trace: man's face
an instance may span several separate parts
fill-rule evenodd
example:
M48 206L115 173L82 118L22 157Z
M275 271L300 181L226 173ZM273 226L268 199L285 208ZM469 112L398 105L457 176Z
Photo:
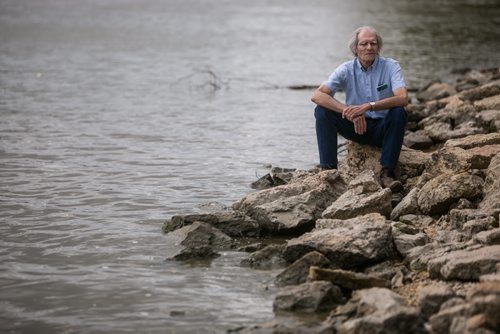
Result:
M379 50L379 45L378 47L377 41L376 34L367 30L362 30L358 35L357 54L362 64L371 64L375 59L378 54Z

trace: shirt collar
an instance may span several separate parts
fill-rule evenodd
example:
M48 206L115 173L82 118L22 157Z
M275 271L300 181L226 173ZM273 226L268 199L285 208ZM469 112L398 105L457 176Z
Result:
M366 70L367 71L375 70L377 68L379 61L379 56L376 56L375 60L374 61L370 67ZM356 56L355 61L357 66L364 72L365 70L359 61L359 58L357 57Z

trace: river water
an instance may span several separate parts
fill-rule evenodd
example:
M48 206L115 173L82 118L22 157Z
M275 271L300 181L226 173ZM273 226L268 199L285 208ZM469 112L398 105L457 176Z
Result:
M277 271L252 270L238 265L245 254L228 251L211 263L183 264L164 260L165 239L160 230L163 221L173 215L202 212L219 205L229 205L250 191L249 184L273 166L311 168L318 162L310 90L294 90L286 88L295 85L316 85L325 80L333 68L350 57L346 43L353 28L367 24L375 25L385 38L384 55L400 60L410 87L416 87L436 77L445 77L452 69L467 67L481 68L499 66L500 42L500 3L496 0L353 1L327 0L0 0L0 331L7 333L214 333L271 319L274 292L272 280Z

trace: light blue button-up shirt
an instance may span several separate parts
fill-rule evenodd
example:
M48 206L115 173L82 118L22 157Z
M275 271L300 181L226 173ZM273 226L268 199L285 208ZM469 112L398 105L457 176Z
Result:
M346 62L338 67L323 84L332 91L332 97L337 91L342 90L345 92L347 105L360 105L368 102L380 100L389 97L394 96L393 91L402 87L406 87L401 68L398 62L394 59L381 57L378 56L370 67L366 71L361 65L357 57L350 61ZM388 110L366 111L366 117L371 118L382 118L386 116Z

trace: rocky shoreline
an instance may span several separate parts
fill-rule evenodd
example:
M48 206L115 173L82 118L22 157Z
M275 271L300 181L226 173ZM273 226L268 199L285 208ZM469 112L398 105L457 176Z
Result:
M221 250L236 249L250 253L242 265L257 268L284 268L274 279L278 290L273 304L276 318L272 321L230 331L243 333L500 333L500 68L484 70L463 70L453 84L434 81L419 90L408 107L409 122L398 169L399 179L405 184L402 192L394 193L380 186L377 177L379 170L379 149L348 142L346 155L337 170L298 170L277 168L251 185L257 190L242 198L231 207L204 214L173 216L164 223L169 259L178 260L204 259L216 257ZM301 320L300 315L312 315ZM293 314L298 317L279 317Z

